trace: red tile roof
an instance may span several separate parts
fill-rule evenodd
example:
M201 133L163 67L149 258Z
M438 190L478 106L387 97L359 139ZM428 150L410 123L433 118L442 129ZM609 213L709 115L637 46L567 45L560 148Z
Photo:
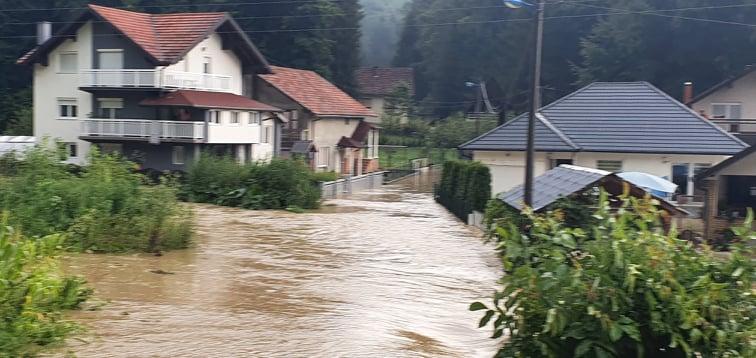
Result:
M201 13L147 14L95 5L89 5L90 9L121 32L158 61L172 63L178 60L188 51L228 18L224 12Z
M272 74L262 74L258 76L276 88L284 94L304 107L317 116L375 117L376 115L359 102L313 71L294 69L282 67L272 66Z
M365 95L387 95L392 93L396 87L403 84L409 87L410 92L414 94L414 69L404 67L390 68L381 68L375 67L373 68L365 68L357 70L355 74L360 94Z
M172 106L189 107L227 109L270 111L281 111L280 109L258 101L245 97L229 93L185 90L180 90L166 94L163 97L146 99L140 102L140 105L149 106Z

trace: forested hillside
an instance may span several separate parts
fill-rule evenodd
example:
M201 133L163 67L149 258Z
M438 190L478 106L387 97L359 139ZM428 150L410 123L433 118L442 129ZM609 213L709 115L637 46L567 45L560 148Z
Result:
M397 44L401 30L406 6L411 0L360 0L365 15L362 21L362 62L363 66L386 66L390 64L395 54Z
M36 21L52 21L55 32L76 17L88 3L93 3L155 13L191 11L229 11L272 64L315 70L348 91L354 91L353 72L359 65L360 30L359 26L362 15L359 0L287 0L44 0L0 0L0 133L6 132L9 126L13 129L24 126L13 124L29 117L31 100L28 89L31 84L31 72L29 68L15 65L15 60L35 45Z
M679 98L683 81L692 80L699 92L756 60L756 4L751 0L600 0L588 1L567 0L546 2L543 76L545 102L558 98L591 81L627 81L646 80ZM411 4L394 64L415 67L418 75L418 97L424 100L424 107L433 114L442 116L469 105L475 93L464 85L467 80L485 79L496 106L522 111L527 99L530 50L532 46L532 11L525 8L515 10L504 7L501 0L414 0Z

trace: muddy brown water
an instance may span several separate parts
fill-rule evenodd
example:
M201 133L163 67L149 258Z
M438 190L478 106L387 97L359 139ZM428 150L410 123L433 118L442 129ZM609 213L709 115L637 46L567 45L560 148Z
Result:
M74 255L64 259L68 271L85 276L96 292L96 299L108 302L100 310L76 312L72 318L88 326L88 333L70 340L64 351L80 357L491 357L496 349L496 342L487 338L491 331L477 329L478 312L467 312L468 303L490 296L500 270L490 247L483 244L479 236L433 202L430 192L434 176L424 175L347 198L331 200L318 212L302 214L273 211L251 211L204 205L194 205L198 233L193 249L170 252L161 257L146 255Z

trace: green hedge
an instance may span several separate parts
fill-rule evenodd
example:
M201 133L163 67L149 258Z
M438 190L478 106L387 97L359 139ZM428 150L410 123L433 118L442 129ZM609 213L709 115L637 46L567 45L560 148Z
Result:
M268 163L240 164L230 157L220 157L207 154L203 154L200 159L189 167L182 190L184 198L189 201L252 209L318 208L321 194L318 182L327 179L333 179L334 174L314 174L302 161L275 159Z
M449 161L444 163L441 181L436 192L436 200L461 219L466 221L467 215L474 211L484 212L487 203L491 196L491 177L489 168L479 162L461 161Z

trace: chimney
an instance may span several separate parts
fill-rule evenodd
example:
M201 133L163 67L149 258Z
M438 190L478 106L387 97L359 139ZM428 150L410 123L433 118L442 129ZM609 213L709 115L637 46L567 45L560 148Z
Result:
M683 104L690 107L693 99L693 83L691 82L686 82L684 83L683 94Z
M45 42L52 37L52 27L51 23L47 21L37 23L37 45L40 45Z

